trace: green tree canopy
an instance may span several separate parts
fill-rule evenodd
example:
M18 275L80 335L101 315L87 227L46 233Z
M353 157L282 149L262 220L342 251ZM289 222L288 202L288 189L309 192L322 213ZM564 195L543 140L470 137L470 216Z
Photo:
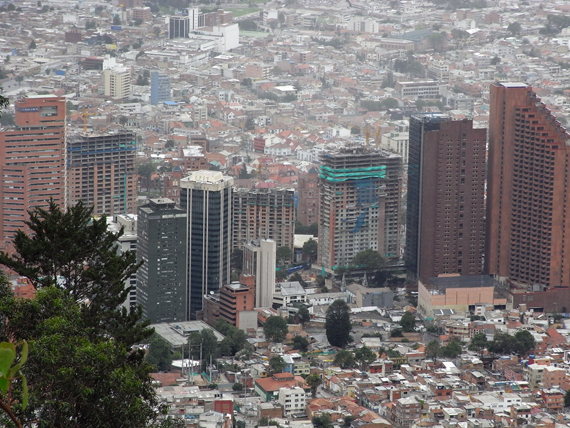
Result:
M441 349L439 341L435 340L431 340L426 346L425 351L426 358L428 358L434 361L434 362L437 361L437 357L440 355Z
M416 319L415 315L410 312L405 312L401 319L399 323L402 328L403 332L413 332L415 327Z
M311 320L311 316L306 306L301 306L295 317L298 323L302 324L303 325Z
M289 261L291 261L293 257L293 253L291 249L288 247L278 247L276 251L276 259L278 263L282 265Z
M355 359L359 365L362 370L366 370L369 365L376 360L376 354L369 348L363 345L363 347L356 349L354 353Z
M335 355L334 364L339 366L340 368L345 369L353 368L356 366L356 362L354 354L350 351L346 350L341 350Z
M274 373L281 373L283 370L285 366L285 362L282 357L278 355L274 355L269 361L269 367L271 372Z
M311 238L303 244L302 250L303 254L307 256L308 257L311 262L316 255L317 255L318 247L317 241Z
M308 352L309 342L305 337L296 335L293 339L293 348L302 352Z
M382 269L385 265L384 260L378 252L372 249L367 249L356 254L352 260L350 264L352 269L360 269L364 270L368 272L374 272Z
M332 346L340 347L344 347L350 342L350 333L352 328L350 322L350 308L344 300L339 299L333 302L327 309L325 327L327 339Z
M312 397L316 398L317 389L322 383L323 382L321 376L317 373L313 373L311 374L305 378L305 382L308 384L311 389Z
M440 353L442 357L451 358L455 358L462 354L462 346L460 342L456 340L451 340L451 341L441 348L441 353Z
M264 334L267 339L273 342L283 342L287 334L288 330L288 326L286 320L279 316L271 316L267 318L267 319L263 328Z
M148 362L152 365L156 367L158 371L166 371L170 370L170 366L172 362L172 353L171 348L168 342L157 334L154 334L151 338L149 345L149 349L148 353L146 357Z
M513 22L508 25L507 29L513 36L518 35L521 33L522 27L520 23L516 22Z
M477 333L472 337L469 346L468 344L468 349L471 351L482 352L488 345L487 336L483 333Z
M315 428L333 428L333 424L329 413L324 412L319 416L314 416L311 421L314 427Z

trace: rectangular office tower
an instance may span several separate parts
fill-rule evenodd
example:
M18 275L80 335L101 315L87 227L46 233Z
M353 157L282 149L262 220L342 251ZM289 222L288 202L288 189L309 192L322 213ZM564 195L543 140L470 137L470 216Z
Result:
M151 90L150 97L151 105L156 105L163 102L167 101L171 101L171 94L170 79L168 75L162 74L157 71L152 71L150 74L150 84Z
M64 97L48 96L19 98L14 102L15 110L15 127L0 129L0 173L2 181L0 188L0 228L2 232L0 245L4 248L10 243L17 230L24 228L24 221L28 219L28 211L36 207L46 208L51 197L63 208L65 184L64 180L65 130L66 106Z
M424 285L428 278L445 274L480 275L482 271L482 254L484 245L485 215L484 201L486 138L486 129L474 129L472 120L453 121L449 116L438 114L418 114L411 117L410 124L406 245L405 257L410 278L420 279Z
M377 250L384 259L399 258L400 254L401 201L402 185L402 160L401 156L377 149L354 145L323 154L320 172L320 181L319 260L322 265L329 268L348 265L357 253L369 249Z
M260 188L258 189L235 189L232 196L232 236L233 248L242 248L245 243L255 239L270 239L275 240L277 247L288 247L293 249L294 241L295 207L293 189Z
M231 225L231 198L233 179L216 171L203 170L193 172L190 176L180 180L180 204L187 214L187 228L188 232L187 253L187 281L188 293L187 320L196 319L196 312L202 311L202 302L203 296L211 292L216 292L224 285L230 283Z
M135 166L136 152L135 135L129 131L118 133L95 133L88 135L78 134L68 137L66 166L67 174L67 196L68 204L73 205L81 200L85 205L94 207L94 214L112 216L118 214L130 213L134 214L136 210L136 170Z
M255 307L272 307L273 299L275 292L276 254L276 242L271 239L253 240L243 245L243 275L255 276Z
M507 278L517 284L547 287L570 286L570 216L567 211L570 204L570 147L568 143L570 136L532 90L530 86L523 83L493 83L490 89L490 105L487 204L487 224L485 254L485 272L494 275L499 279Z
M148 203L138 208L137 235L137 262L143 261L142 265L137 272L136 294L138 303L142 306L144 317L155 323L186 321L187 290L186 285L186 246L187 214L171 200L166 198L149 199Z

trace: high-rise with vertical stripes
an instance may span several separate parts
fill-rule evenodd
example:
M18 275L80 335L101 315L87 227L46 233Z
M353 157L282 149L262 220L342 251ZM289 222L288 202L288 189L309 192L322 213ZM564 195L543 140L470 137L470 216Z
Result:
M15 127L0 129L0 175L2 181L0 185L0 214L1 244L6 249L17 231L24 228L24 221L28 219L28 211L36 207L47 207L50 198L63 207L65 186L64 173L66 104L64 97L50 96L29 97L17 98L14 103L15 111Z

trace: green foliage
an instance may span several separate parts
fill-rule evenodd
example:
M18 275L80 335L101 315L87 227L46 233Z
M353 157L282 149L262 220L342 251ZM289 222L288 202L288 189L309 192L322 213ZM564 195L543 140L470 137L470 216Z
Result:
M480 352L487 348L487 347L489 343L485 334L483 333L476 333L472 338L468 347L469 350L472 351Z
M288 332L288 326L286 320L279 316L271 316L267 318L267 319L263 328L264 334L267 339L273 342L283 342Z
M355 359L358 363L361 369L364 370L368 367L370 363L374 362L376 359L376 354L369 348L365 346L357 349L354 353Z
M232 385L232 390L235 391L242 391L244 387L242 383L237 382Z
M0 289L0 311L5 318L0 325L0 339L9 337L27 341L33 351L29 356L25 366L30 392L28 407L14 406L14 414L27 426L33 425L42 428L59 428L77 426L84 428L129 427L146 427L155 423L162 408L158 403L150 376L152 366L145 361L143 351L132 351L129 339L112 334L104 323L100 328L100 334L94 334L90 321L85 318L83 304L77 301L65 290L50 286L39 289L34 299L29 300L15 297L10 288L5 283ZM17 383L13 388L13 393L20 394L22 385Z
M432 359L435 362L440 354L440 345L439 341L435 340L431 340L426 346L425 351L426 358Z
M522 27L520 23L516 22L513 22L508 25L507 29L513 36L518 35L521 33Z
M239 21L238 25L240 30L249 31L255 31L259 28L257 24L254 20L250 19L246 19L246 20Z
M317 254L318 249L318 245L317 241L311 238L303 244L302 251L304 255L308 256L309 260L311 261Z
M314 427L315 428L333 428L333 424L329 413L324 412L319 416L314 416L311 421Z
M294 274L289 277L289 281L292 282L296 281L300 283L302 287L307 287L308 284L307 283L302 277L299 272L295 272Z
M451 340L448 344L442 347L441 350L440 354L442 357L449 358L455 358L460 355L461 355L462 351L462 346L460 342L456 340Z
M295 234L302 234L309 235L318 236L318 224L316 223L310 224L312 225L306 226L302 225L299 221L295 221Z
M29 45L28 49L31 50L33 50L37 48L37 46L35 40L32 39L32 40Z
M403 334L402 329L393 329L392 331L391 329L390 336L393 337L403 337Z
M218 319L215 325L215 329L225 336L219 345L219 354L223 356L234 356L241 350L249 346L245 332L222 319Z
M344 347L349 343L351 329L350 318L350 308L344 300L339 299L332 303L329 307L326 313L326 318L325 327L327 339L331 346Z
M376 251L372 249L367 249L356 254L352 260L350 264L350 269L354 270L358 269L360 270L364 270L368 272L375 272L383 268L385 264L384 260L380 254Z
M156 367L158 371L168 371L172 362L172 353L171 348L168 342L160 336L155 333L151 338L149 345L149 349L148 353L146 357L148 363Z
M269 361L269 367L271 372L274 373L281 373L283 370L285 366L285 362L282 357L278 355L274 355Z
M311 389L312 397L316 399L316 395L318 387L322 384L322 380L321 376L317 373L313 373L311 374L304 379L307 384Z
M8 416L17 427L22 427L21 422L12 411L12 407L14 399L11 393L12 382L16 381L20 383L21 392L21 402L20 406L22 410L26 409L28 401L28 396L27 379L20 370L23 365L26 361L28 356L28 343L24 340L21 344L21 349L19 357L17 359L17 347L11 342L0 342L0 390L2 397L0 401L1 408Z
M293 339L293 348L302 352L308 352L309 342L305 337L299 336L295 336Z
M130 291L124 286L125 282L139 267L134 252L128 251L118 254L117 242L124 232L113 233L108 231L105 216L97 219L91 217L93 208L88 208L81 202L63 212L54 201L50 200L48 210L36 207L29 214L29 220L25 222L31 232L18 231L13 241L15 254L0 252L0 263L22 276L27 277L35 288L57 287L63 290L75 302L90 302L81 306L82 315L90 337L103 335L112 337L129 347L148 338L152 332L147 328L149 322L141 322L142 312L139 308L128 310L122 306Z
M338 366L343 369L348 369L356 367L356 360L354 355L351 351L345 350L341 350L335 355L334 364Z
M303 324L303 325L311 320L311 316L306 306L301 306L295 317L298 323Z
M278 263L282 265L289 261L293 259L293 254L292 250L288 247L281 247L277 248L276 253L276 259Z
M415 327L416 319L415 315L410 312L405 312L401 319L399 323L402 328L403 332L413 332Z
M219 351L217 339L212 329L204 329L199 332L194 332L190 334L188 341L191 350L190 357L193 359L200 359L200 346L201 344L202 356L202 370L205 370L210 361L210 360L215 361L219 354Z

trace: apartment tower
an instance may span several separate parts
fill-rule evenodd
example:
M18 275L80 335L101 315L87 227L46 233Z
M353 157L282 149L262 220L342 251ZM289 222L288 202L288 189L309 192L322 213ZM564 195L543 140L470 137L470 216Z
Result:
M220 172L207 170L194 171L190 176L180 180L180 204L187 214L187 283L188 291L187 320L196 319L196 312L202 310L202 297L211 292L216 292L224 285L230 283L231 225L231 198L233 178L224 175Z
M158 71L152 71L150 74L150 99L151 105L156 105L163 102L167 101L171 101L171 92L170 79L168 75L159 73Z
M319 210L318 171L316 167L312 167L308 172L299 174L298 183L298 192L297 219L302 225L307 226L318 223L319 217Z
M137 302L141 305L144 317L154 323L175 322L186 321L187 290L186 285L186 246L187 214L171 200L166 198L149 199L148 203L138 208L137 235L137 262L144 262L137 272L136 294Z
M570 216L568 212L570 201L570 149L568 142L570 136L532 90L530 86L523 83L497 83L491 84L490 97L487 202L487 223L485 253L485 272L494 275L499 279L508 279L516 284L540 286L544 289L561 286L570 287Z
M444 274L481 275L482 269L485 225L484 188L485 180L486 129L474 129L472 120L453 121L449 116L438 114L416 114L410 118L410 146L408 170L407 243L405 256L410 278L420 279L425 285L427 278Z
M81 200L84 204L94 207L94 214L112 216L117 214L136 213L136 170L135 166L136 152L135 134L128 132L118 133L95 133L88 135L73 135L68 138L66 166L67 174L67 197L69 205L73 205Z
M243 276L255 276L255 307L271 307L273 302L273 296L275 293L276 252L277 247L275 241L271 239L261 239L252 241L245 244L243 248Z
M2 233L0 241L4 249L11 242L17 230L24 228L24 221L28 219L28 211L36 207L46 208L51 197L59 206L65 205L64 196L65 183L64 179L65 131L66 106L64 97L49 96L17 98L14 103L15 111L15 127L0 130L0 173L2 180L0 187L0 226Z
M402 185L402 160L401 156L377 149L354 145L326 153L322 157L322 165L320 169L320 183L319 258L321 265L330 268L348 265L357 253L369 249L377 250L384 259L398 259L400 254L401 201Z
M276 241L277 247L287 247L293 249L294 239L295 209L293 189L262 188L248 189L234 189L232 197L232 242L233 248L242 248L245 243L255 239L272 239Z

